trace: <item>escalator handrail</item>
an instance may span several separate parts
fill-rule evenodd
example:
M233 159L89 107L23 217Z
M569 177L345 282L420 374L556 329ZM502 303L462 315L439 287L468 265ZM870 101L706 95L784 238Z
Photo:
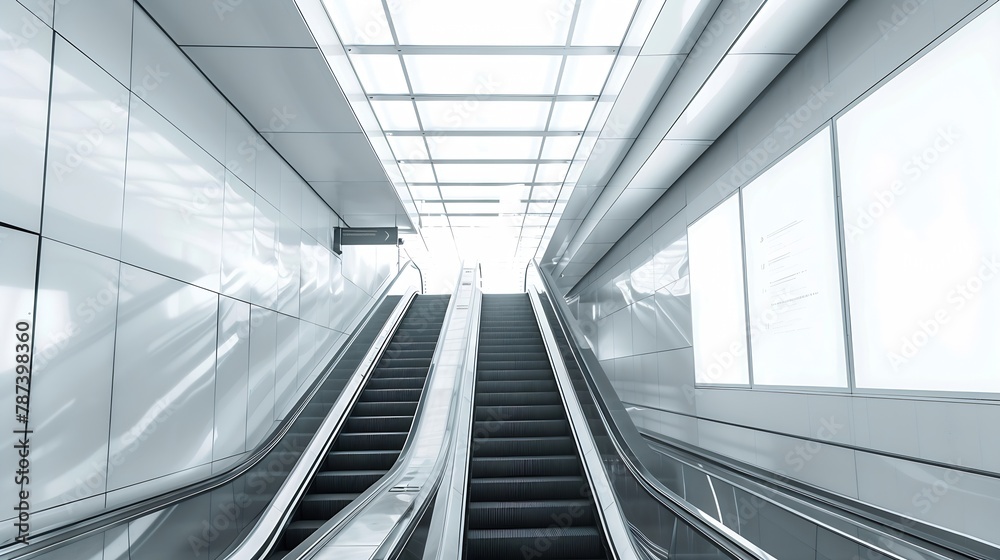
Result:
M340 346L286 416L259 445L241 461L220 472L209 477L151 497L35 534L28 545L13 548L17 543L9 543L0 549L0 560L29 559L98 533L102 533L115 527L205 493L229 483L243 475L267 457L283 438L308 404L370 321L381 304L390 296L390 292L411 263L411 261L399 269L394 277L380 286L379 296L374 299L346 341Z
M587 383L587 389L591 394L609 438L621 463L650 495L680 519L711 541L715 546L736 558L751 560L773 560L772 556L749 542L717 520L705 514L674 493L648 471L637 457L628 441L623 436L619 425L613 420L602 393L597 388L589 363L584 359L573 337L567 331L567 320L561 308L553 302L555 292L541 269L535 264L537 275L547 296L546 307L551 311L568 344Z
M445 341L456 311L462 304L459 296L463 286L462 277L465 268L463 263L442 324L437 344L431 359L427 380L424 384L411 427L397 461L381 479L369 488L347 508L326 523L286 556L286 560L311 558L325 548L335 546L338 535L356 517L363 516L368 505L383 495L395 491L412 489L399 486L400 478L408 469L415 443L414 435L420 428L420 423L427 409L427 393L440 369L441 356L445 349ZM418 521L422 510L418 507L426 502L427 494L436 492L444 466L444 459L451 445L442 445L425 484L416 490L419 496L413 500L405 516L400 518L387 532L380 548L394 548L394 543L405 535L407 525ZM453 401L450 416L454 415L455 405Z

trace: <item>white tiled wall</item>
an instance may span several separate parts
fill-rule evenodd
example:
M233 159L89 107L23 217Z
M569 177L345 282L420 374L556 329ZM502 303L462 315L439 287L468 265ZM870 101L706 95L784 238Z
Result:
M396 249L347 249L343 261L331 251L330 227L339 223L333 210L278 156L132 0L0 0L0 183L0 336L13 341L15 322L29 320L34 326L34 368L31 403L33 532L168 490L224 468L259 443L282 417L384 282L395 271ZM0 471L14 472L13 414L1 421ZM0 356L0 380L13 410L14 356L4 343ZM10 542L12 526L3 515L0 542ZM14 496L13 477L4 477L0 493Z
M753 177L740 169L764 169L946 30L984 3L980 1L929 0L911 3L918 6L901 25L887 24L899 3L888 0L852 0L734 124L638 222L581 281L575 312L603 367L638 426L903 514L994 542L999 542L995 526L982 520L1000 520L1000 453L993 426L1000 425L1000 406L997 402L907 397L705 388L694 387L686 226ZM812 98L821 104L789 128L786 118ZM771 141L781 149L762 152L767 157L749 164L751 152ZM960 465L984 474L948 469L947 465Z

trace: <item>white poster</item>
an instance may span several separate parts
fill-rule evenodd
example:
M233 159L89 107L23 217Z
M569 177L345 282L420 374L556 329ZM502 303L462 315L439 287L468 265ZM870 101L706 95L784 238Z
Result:
M696 384L749 384L749 379L746 348L747 335L746 326L743 261L740 228L739 197L734 195L688 227L688 239L691 292L693 346Z
M828 128L800 146L743 189L743 202L752 360L754 385L847 387L847 376L830 135Z

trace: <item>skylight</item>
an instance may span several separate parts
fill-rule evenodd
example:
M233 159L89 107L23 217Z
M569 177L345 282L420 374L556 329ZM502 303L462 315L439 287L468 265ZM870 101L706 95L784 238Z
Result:
M574 185L566 179L579 174L578 149L599 100L608 99L607 83L635 14L658 12L663 0L641 0L656 7L637 11L639 0L322 0L393 155L398 171L415 203L418 224L431 252L446 251L483 264L484 281L503 291L520 291L523 269L539 248L545 227L558 220ZM445 240L451 241L448 247L435 246Z

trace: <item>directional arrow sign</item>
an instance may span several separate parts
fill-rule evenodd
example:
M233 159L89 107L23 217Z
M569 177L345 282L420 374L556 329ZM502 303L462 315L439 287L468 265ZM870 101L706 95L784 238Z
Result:
M335 250L347 245L398 245L398 227L387 227L385 228L334 228L334 238Z

